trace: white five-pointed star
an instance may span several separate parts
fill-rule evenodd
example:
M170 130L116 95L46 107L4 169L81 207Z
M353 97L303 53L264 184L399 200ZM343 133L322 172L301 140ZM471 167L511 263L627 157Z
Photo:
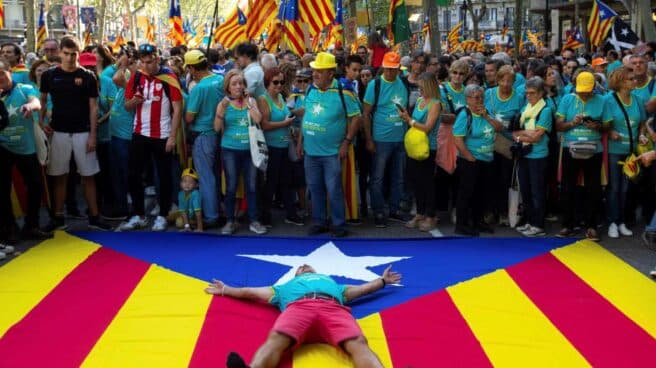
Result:
M319 104L315 104L312 110L312 112L314 115L318 115L322 113L323 109L323 107Z
M239 121L239 125L242 126L247 126L248 124L248 120L245 118L241 118Z
M604 10L600 10L599 13L600 18L603 18L605 16L605 12Z
M459 101L458 101L454 103L454 106L456 110L464 106L464 104Z
M399 104L400 105L402 101L402 98L400 96L396 95L390 100L395 104Z
M623 28L621 32L621 34L625 36L628 35L629 32L627 28Z
M388 257L368 256L350 256L346 255L332 242L328 242L305 256L279 255L265 255L239 254L236 256L245 257L290 266L290 270L281 277L274 285L283 284L293 278L298 267L305 264L310 265L314 268L317 273L332 276L338 276L354 280L371 281L381 276L367 269L368 267L372 267L387 264L409 258L409 256Z
M18 111L18 108L16 106L10 105L9 105L8 109L7 107L8 114L10 117L16 115L16 111Z
M498 122L503 122L504 118L503 120L503 115L499 113L495 114L495 120L500 121Z
M490 137L492 132L493 132L493 129L490 127L488 126L484 128L483 133L484 133L486 137Z

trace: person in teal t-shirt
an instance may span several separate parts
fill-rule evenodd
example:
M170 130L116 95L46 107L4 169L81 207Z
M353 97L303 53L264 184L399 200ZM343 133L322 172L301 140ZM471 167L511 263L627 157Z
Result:
M575 211L577 207L574 202L578 197L574 194L578 183L579 172L583 169L585 185L585 202L584 206L587 238L594 241L599 240L596 229L597 222L598 204L601 198L601 168L603 148L601 144L601 132L612 119L604 96L593 93L595 82L593 74L587 71L582 71L576 78L576 92L563 97L557 113L557 129L563 133L564 147L562 157L562 179L563 189L561 201L570 205L564 207L562 229L556 236L565 237L572 236L576 217ZM592 145L590 153L572 156L572 151L579 151L587 145Z
M518 174L523 202L525 224L517 228L519 232L526 236L546 236L544 223L546 210L547 178L547 170L549 162L549 134L552 129L553 120L551 108L544 98L544 81L539 77L533 77L526 81L525 93L528 101L520 116L520 130L513 131L513 140L522 146L522 151L529 150L526 154L520 155L518 161Z
M8 125L0 131L0 196L4 197L0 201L0 231L6 233L6 239L14 243L22 238L34 238L43 239L53 236L39 229L39 214L42 193L41 174L41 167L36 154L36 147L34 135L34 122L32 114L41 108L37 90L29 84L17 84L13 82L9 64L0 60L0 88L3 92L0 97L8 112ZM10 197L12 181L12 170L15 166L20 173L27 188L28 206L23 228L20 234L15 220Z
M492 166L495 136L503 127L501 123L492 118L488 113L483 102L484 88L477 85L468 85L465 89L465 93L467 105L457 116L453 129L453 133L458 151L457 168L459 183L456 211L456 223L455 232L462 235L478 236L479 231L493 232L492 228L483 222L483 214L491 200L492 192Z
M365 337L346 304L356 299L382 289L388 284L398 284L401 280L402 275L391 270L391 266L387 267L381 277L359 285L340 285L331 276L329 266L321 265L325 274L318 273L311 265L303 264L298 267L292 276L282 278L276 285L263 287L232 287L219 280L215 280L204 290L208 294L254 301L273 305L281 311L266 341L256 352L251 362L251 366L265 366L265 362L278 362L283 353L291 348L295 348L307 342L321 342L343 349L353 361L367 363L369 367L383 368L380 360L367 344ZM233 352L228 357L228 367L247 367L246 363L238 354Z
M606 102L612 118L608 135L608 157L609 177L607 190L608 216L609 225L608 236L615 239L621 236L632 236L633 232L626 226L625 211L629 183L628 179L623 173L622 166L618 165L618 161L625 161L627 156L637 151L639 135L646 119L645 106L635 92L634 72L630 69L625 67L620 67L613 72L609 79L610 92L606 95Z
M314 235L329 231L326 204L330 200L330 211L332 216L333 236L341 237L346 235L345 213L345 201L341 180L341 160L346 159L349 147L355 137L358 127L357 119L361 113L357 99L352 92L344 89L335 78L335 70L337 66L334 55L326 53L319 53L316 60L310 64L313 71L313 84L306 93L301 133L298 147L299 155L304 155L304 163L307 185L310 189L312 205L312 218L313 224L308 233Z
M194 166L199 175L200 190L203 206L204 220L208 226L217 225L219 217L219 204L217 188L217 179L214 168L218 147L218 137L214 127L214 122L218 103L223 99L224 95L223 85L224 81L222 76L211 73L209 62L202 50L191 50L185 54L185 64L190 71L192 79L198 82L191 91L187 100L185 116L185 121L191 125L193 141L192 154Z
M201 200L201 195L198 189L198 175L192 168L186 168L181 175L180 190L178 197L178 216L175 222L177 228L185 232L191 231L193 226L196 232L203 232L203 220Z

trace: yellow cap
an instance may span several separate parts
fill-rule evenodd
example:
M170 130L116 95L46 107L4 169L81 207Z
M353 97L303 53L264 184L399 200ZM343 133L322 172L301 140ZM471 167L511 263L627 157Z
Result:
M329 53L323 52L319 52L313 62L310 62L310 67L313 69L332 69L338 67L335 60L335 56Z
M581 72L576 79L576 92L584 93L593 91L595 84L595 79L593 74L589 72Z
M202 62L207 60L206 56L205 55L202 51L198 50L192 50L185 53L184 58L184 66L185 68L190 65L196 65L202 63Z
M196 172L193 168L186 168L182 173L181 178L183 178L186 176L188 176L196 180L200 179L199 178Z

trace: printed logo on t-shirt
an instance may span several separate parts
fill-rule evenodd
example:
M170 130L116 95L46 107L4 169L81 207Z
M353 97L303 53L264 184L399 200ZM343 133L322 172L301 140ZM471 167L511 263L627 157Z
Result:
M74 80L75 85L77 86L81 86L83 82L83 79L78 77L77 76Z

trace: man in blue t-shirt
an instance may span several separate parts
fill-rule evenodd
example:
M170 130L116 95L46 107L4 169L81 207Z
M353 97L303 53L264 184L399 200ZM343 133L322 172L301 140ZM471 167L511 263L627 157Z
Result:
M191 50L184 55L185 66L189 67L193 80L197 82L196 86L191 90L187 103L185 121L191 125L192 135L194 139L192 150L194 166L199 175L200 189L205 226L217 226L219 216L217 182L214 166L218 148L218 136L214 129L214 121L217 104L224 98L223 87L223 77L209 72L209 63L202 50Z
M328 231L326 202L329 200L333 228L332 235L338 237L346 236L345 206L341 180L342 175L341 162L346 156L358 129L357 119L360 113L357 97L350 91L344 89L335 78L336 63L334 55L322 52L318 54L316 60L309 64L313 70L313 84L308 90L303 103L304 109L301 133L297 149L299 156L305 154L304 164L306 179L311 195L313 224L309 231L309 235L317 235Z
M312 266L305 264L297 268L294 278L283 284L266 287L249 287L237 288L229 286L217 279L204 290L210 294L269 303L280 309L282 313L278 317L266 341L255 354L251 363L251 367L276 366L282 355L287 349L299 346L305 342L324 342L343 349L349 354L356 366L383 367L380 360L368 345L365 337L350 311L344 304L362 296L370 294L383 288L388 284L398 284L401 279L401 274L391 271L391 265L386 269L381 277L357 286L337 284L329 275L318 274ZM231 352L227 366L231 368L246 368L246 363L236 354Z
M405 148L403 143L406 130L406 125L399 115L399 110L407 108L409 96L408 90L399 76L400 55L395 52L389 52L384 55L382 66L383 72L381 77L369 83L363 100L364 104L363 110L366 147L373 155L370 188L371 200L375 218L376 227L383 228L387 226L384 212L383 181L387 170L390 176L390 188L389 219L404 222L403 218L399 211L399 205L402 193L406 155Z

